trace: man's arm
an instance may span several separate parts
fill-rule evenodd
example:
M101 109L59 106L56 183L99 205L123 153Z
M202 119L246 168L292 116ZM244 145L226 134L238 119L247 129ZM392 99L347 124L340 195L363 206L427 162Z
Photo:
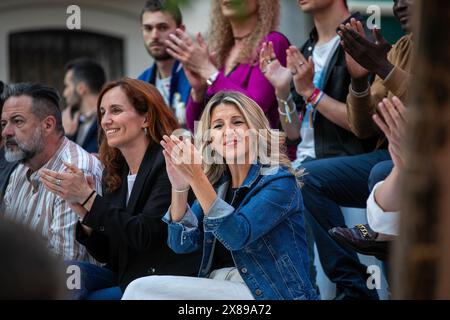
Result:
M395 46L391 49L389 44L381 35L378 29L373 30L375 42L372 42L365 38L362 24L352 19L351 23L345 26L341 25L339 34L342 40L341 44L346 51L346 60L348 69L352 78L352 82L347 99L347 105L348 119L351 130L360 138L367 138L379 134L379 130L372 120L372 116L376 111L376 107L379 102L390 94L396 95L403 100L407 93L407 86L409 79L409 74L395 65L402 55L408 55L404 50L405 42L404 38L398 41ZM368 76L370 72L376 75L374 83L370 87L368 81ZM407 61L410 57L401 57Z

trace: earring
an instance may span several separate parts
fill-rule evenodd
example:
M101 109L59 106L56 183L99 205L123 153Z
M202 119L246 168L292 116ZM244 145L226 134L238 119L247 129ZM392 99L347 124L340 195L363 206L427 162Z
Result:
M148 128L146 127L145 126L144 131L145 136L148 136Z

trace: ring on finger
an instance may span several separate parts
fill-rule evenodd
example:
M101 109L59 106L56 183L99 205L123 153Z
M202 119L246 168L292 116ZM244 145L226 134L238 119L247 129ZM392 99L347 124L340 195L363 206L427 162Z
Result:
M56 179L55 185L56 184L58 186L60 186L62 181L61 179Z

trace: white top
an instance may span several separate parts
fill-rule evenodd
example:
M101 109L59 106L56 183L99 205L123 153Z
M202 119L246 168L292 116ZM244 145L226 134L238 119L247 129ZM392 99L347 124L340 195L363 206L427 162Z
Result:
M306 111L301 126L300 133L302 140L297 148L297 159L294 164L294 166L298 166L306 157L316 158L315 150L314 133L313 122L315 117L315 113L311 105L307 103ZM314 77L313 82L315 87L323 89L323 83L329 62L339 45L340 37L336 36L325 44L315 46L313 53L314 71Z
M161 79L158 74L158 76L156 78L155 86L161 94L163 97L166 103L166 104L170 106L170 100L169 102L170 96L171 80L171 76L167 77L168 78Z
M126 203L128 206L128 202L134 185L136 178L137 174L133 174L135 175L129 175L127 176L128 184L128 189Z
M175 115L180 125L184 126L186 123L186 106L184 102L182 101L180 93L176 92L175 91L173 98L173 107L175 110Z
M375 190L381 186L384 181L381 181L375 185L367 201L367 217L369 225L376 232L385 234L390 235L398 235L398 228L399 216L400 212L386 212L376 203L375 198Z

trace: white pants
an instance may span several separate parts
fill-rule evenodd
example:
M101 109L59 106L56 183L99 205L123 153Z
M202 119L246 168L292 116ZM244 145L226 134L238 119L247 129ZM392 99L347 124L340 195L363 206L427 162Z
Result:
M231 268L226 268L215 270L210 274L209 278L205 278L178 276L150 276L137 279L130 283L126 289L122 298L124 300L254 300L254 298L235 267Z

